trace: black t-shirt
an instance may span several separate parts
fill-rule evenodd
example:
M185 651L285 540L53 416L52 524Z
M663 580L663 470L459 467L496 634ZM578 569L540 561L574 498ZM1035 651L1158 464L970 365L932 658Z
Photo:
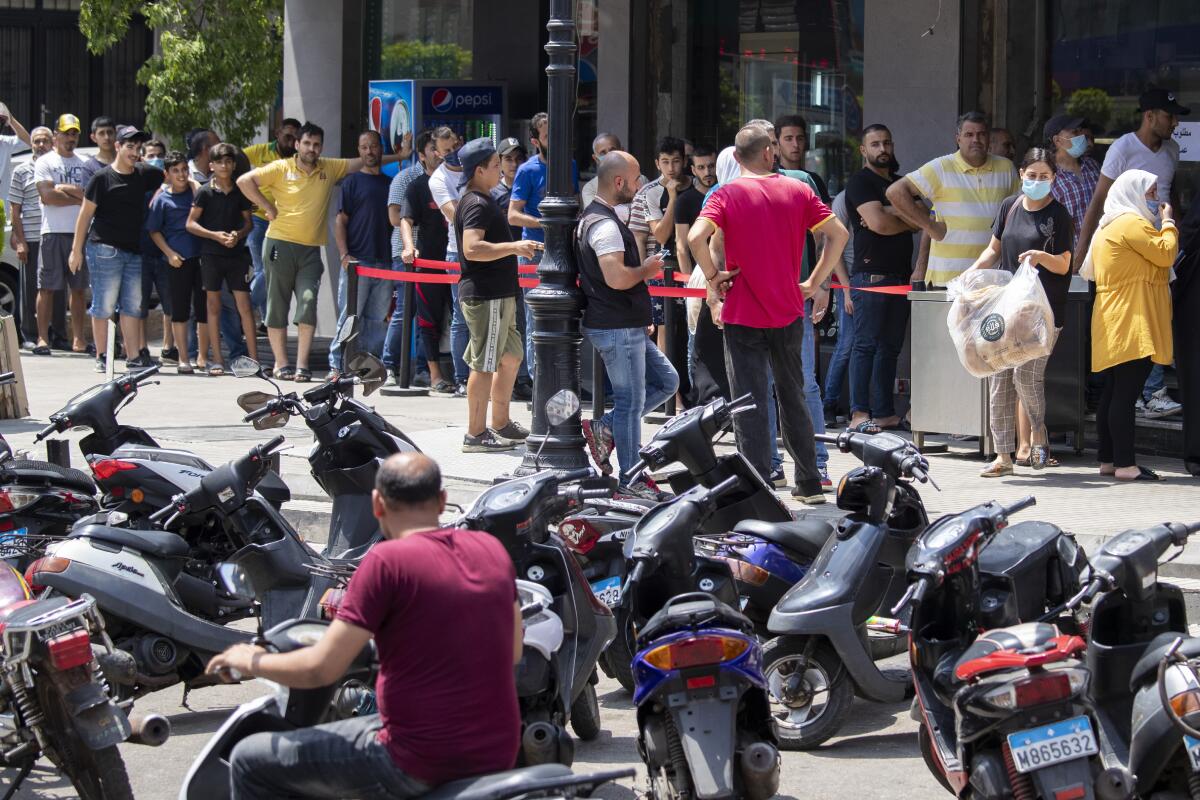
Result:
M474 262L464 256L463 238L465 229L482 229L484 242L501 243L513 241L507 220L496 202L488 195L471 189L460 197L455 216L455 234L462 267L462 275L459 285L459 300L487 300L516 297L520 291L518 280L518 264L516 255L511 255L497 260Z
M689 225L694 224L703 206L705 194L697 189L694 184L685 191L679 194L676 200L675 211L675 224L684 224Z
M217 189L215 180L201 186L197 193L193 205L202 210L197 221L201 227L213 232L238 232L246 225L243 212L252 210L253 206L250 202L235 185L228 194ZM200 238L200 251L202 255L239 256L248 254L244 238L236 247L228 248L214 240L207 238Z
M997 266L1014 273L1019 266L1018 255L1029 250L1041 250L1052 255L1058 255L1072 250L1074 243L1073 221L1068 208L1053 198L1044 208L1031 212L1018 202L1023 195L1018 194L1005 199L1002 203L993 226L993 234L1001 243L1001 256ZM1056 327L1063 327L1065 320L1065 307L1071 281L1071 274L1057 274L1038 264L1037 270L1054 315ZM1018 203L1014 211L1013 204Z
M101 169L94 174L85 189L85 197L97 206L89 236L90 241L110 245L129 252L141 253L141 232L148 209L147 194L162 186L165 172L142 162L134 165L134 171L129 174L120 173L110 165Z
M674 228L674 223L679 219L678 212L681 203L688 204L696 202L702 205L703 195L696 191L693 184L689 183L686 189L677 193L675 208L675 218L672 222L671 231L667 241L661 248L670 252L670 257L677 263L678 262ZM669 203L669 194L664 186L659 196L659 211L664 214ZM688 199L690 194L695 198ZM696 210L697 217L700 211Z
M401 209L402 216L411 220L417 226L416 245L420 258L431 260L445 260L448 246L448 227L444 216L434 200L429 187L429 174L421 174L410 183L406 191Z
M875 233L866 227L857 207L876 200L886 207L891 205L886 196L886 190L899 176L884 178L866 167L850 177L846 187L846 206L852 229L854 253L853 274L883 274L897 276L906 276L911 274L913 235L907 232L889 235Z
M506 219L508 214L512 192L512 187L504 185L503 181L495 186L491 191L491 196L500 208ZM514 241L521 239L523 229L519 226L514 226L510 224L510 230Z

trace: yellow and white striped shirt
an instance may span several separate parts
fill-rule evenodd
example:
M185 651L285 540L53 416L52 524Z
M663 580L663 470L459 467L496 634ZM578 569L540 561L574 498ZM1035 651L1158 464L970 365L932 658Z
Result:
M971 266L990 241L994 220L1002 200L1020 190L1020 181L1011 160L991 154L981 167L973 167L957 152L934 159L906 177L933 206L937 219L945 222L947 231L943 241L932 241L926 281L942 286Z

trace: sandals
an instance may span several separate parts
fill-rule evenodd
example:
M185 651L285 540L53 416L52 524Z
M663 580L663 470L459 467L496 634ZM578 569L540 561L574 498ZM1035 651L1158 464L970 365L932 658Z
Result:
M998 478L1007 476L1011 476L1015 473L1011 463L1005 464L998 462L994 462L980 472L980 477L987 478Z
M46 345L37 345L31 351L34 356L51 356L51 348Z
M181 361L177 366L177 374L184 375L191 375L195 373L195 367L189 363Z
M299 383L306 383L312 381L312 376L311 371L307 368L297 368L294 373L294 382Z
M1135 477L1131 479L1127 479L1118 477L1117 480L1126 482L1133 481L1154 481L1152 482L1162 481L1163 479L1159 474L1143 466L1138 465L1139 474Z
M294 380L296 373L296 369L290 366L283 366L274 371L275 378L280 381L289 381Z
M1049 447L1033 448L1029 457L1022 459L1013 459L1016 465L1031 467L1036 470L1044 468L1054 468L1060 466L1060 462L1050 454ZM1033 459L1033 450L1045 450L1040 465Z
M874 435L882 432L883 429L876 423L874 419L868 419L850 428L852 431L869 435Z
M209 377L219 377L225 375L225 369L223 365L219 363L213 363L208 366L207 373Z

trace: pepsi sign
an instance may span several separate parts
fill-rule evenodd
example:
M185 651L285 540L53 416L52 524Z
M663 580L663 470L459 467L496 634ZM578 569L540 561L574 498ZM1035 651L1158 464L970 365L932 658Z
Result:
M454 86L440 86L435 85L422 87L422 112L427 115L486 115L503 113L503 88L499 86L462 85Z

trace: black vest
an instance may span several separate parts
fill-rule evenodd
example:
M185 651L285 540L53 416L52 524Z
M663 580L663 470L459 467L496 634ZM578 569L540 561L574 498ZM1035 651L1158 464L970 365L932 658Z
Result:
M643 282L629 289L615 290L606 283L598 258L587 241L588 233L592 226L605 219L612 219L619 228L624 246L624 262L627 266L640 264L639 252L634 236L611 208L598 200L594 200L585 210L575 232L575 243L580 274L580 284L587 301L583 319L583 326L598 329L609 329L645 327L652 323L651 301L647 285Z

